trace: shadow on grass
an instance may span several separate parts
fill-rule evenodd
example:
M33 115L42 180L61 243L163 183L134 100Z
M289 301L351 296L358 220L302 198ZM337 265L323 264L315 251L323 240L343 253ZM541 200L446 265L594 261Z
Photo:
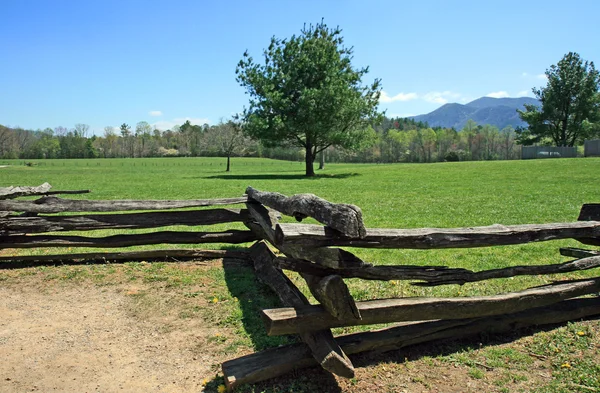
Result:
M513 342L521 338L533 335L537 333L549 331L566 325L566 322L532 328L532 327L518 329L508 333L500 334L494 334L482 333L461 339L445 339L408 346L404 348L381 353L371 352L349 355L355 368L363 368L380 364L393 363L400 364L429 357L448 356L466 351L484 348ZM342 390L337 380L329 373L318 367L312 367L294 371L282 376L251 385L240 386L235 392L262 392L269 393L293 391L301 393L318 392L341 392ZM590 320L599 319L592 317L583 320Z
M307 180L330 179L344 179L361 175L357 173L343 173L341 174L318 174L313 177L306 177L305 175L297 174L259 174L237 175L232 174L222 175L214 175L197 178L212 179L237 180Z
M298 341L297 336L268 336L261 315L262 309L281 307L281 302L271 290L257 279L252 262L249 258L240 259L238 255L223 258L223 265L225 281L231 295L237 298L240 305L242 322L245 331L248 335L256 352L270 348L293 343ZM273 392L289 391L310 392L341 392L341 388L332 374L320 368L311 368L309 374L304 370L293 371L283 376L271 379L263 383L236 388L236 392L254 392L258 391ZM217 377L208 383L205 389L206 392L217 391L218 387L222 382L222 377Z
M560 327L566 326L568 322L563 322L539 326L518 328L504 333L493 333L485 331L462 338L452 338L440 339L385 352L368 352L349 355L356 369L375 366L380 364L393 363L401 364L426 358L433 358L458 354L468 351L493 347L498 345L512 343L521 338L531 336L541 332L547 332ZM329 373L318 367L312 367L304 369L295 370L287 374L261 382L236 388L237 392L274 392L292 391L301 393L316 392L341 392L345 384L353 384L357 381L340 382ZM576 320L599 320L600 316L592 316L585 318L579 318ZM265 286L264 291L267 296L272 296ZM261 334L265 333L261 325ZM370 381L365 381L368 385Z
M321 368L313 367L300 370L294 370L283 376L270 379L266 381L248 385L240 385L235 388L235 393L279 393L286 392L309 393L341 393L342 389L333 375ZM218 386L223 383L222 377L216 377L206 385L204 392L209 393L218 392Z
M434 357L447 356L472 350L482 349L499 345L512 343L519 339L533 335L537 333L549 331L562 326L566 326L567 322L563 323L534 327L527 327L518 329L505 333L493 333L483 332L462 338L453 338L441 339L408 346L404 348L378 353L375 352L354 354L350 356L355 367L366 367L388 362L402 363L419 360L423 358Z
M255 351L260 351L265 349L295 342L294 336L268 336L261 315L261 310L271 308L282 307L279 299L272 293L270 289L258 281L251 260L247 257L241 260L237 253L235 256L223 258L223 262L224 276L227 287L231 295L238 299L241 311L241 321L247 334L252 342Z

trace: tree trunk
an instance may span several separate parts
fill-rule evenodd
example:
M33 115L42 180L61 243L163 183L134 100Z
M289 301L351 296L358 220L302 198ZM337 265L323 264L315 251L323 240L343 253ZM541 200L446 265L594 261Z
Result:
M227 161L226 172L230 172L230 156L228 153L227 157Z
M566 119L562 122L561 127L561 139L559 147L560 146L568 146L567 135L567 131L568 119Z
M324 169L325 161L325 150L323 150L322 152L321 150L320 157L319 166L319 170L323 170Z
M315 157L313 151L312 144L308 143L307 143L306 147L306 151L305 160L306 170L305 174L307 177L311 177L315 176L314 167L314 163Z

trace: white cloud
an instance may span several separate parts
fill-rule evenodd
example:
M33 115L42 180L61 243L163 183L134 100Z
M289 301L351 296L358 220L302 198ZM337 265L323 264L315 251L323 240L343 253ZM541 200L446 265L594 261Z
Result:
M444 104L448 103L450 100L454 101L458 101L462 99L461 95L450 91L436 92L432 92L426 93L423 97L424 100L431 103Z
M155 110L148 112L149 115L153 117L158 117L163 115L162 111L158 110Z
M545 73L537 74L533 75L526 72L524 72L520 75L524 78L532 79L545 80L543 81L547 80L547 77Z
M388 93L382 90L381 93L380 97L380 101L384 103L389 103L397 101L403 101L401 102L407 101L414 100L418 98L418 95L415 93L400 93L394 96L389 97Z
M520 91L517 93L517 97L531 96L532 94L531 90L522 90L524 91Z
M489 93L486 95L487 97L498 98L503 98L510 97L510 95L505 91L500 91L496 92L493 92Z
M163 130L167 130L177 125L181 125L189 120L192 125L197 125L210 124L210 120L207 118L201 118L186 117L182 118L175 118L171 120L165 120L157 122L152 124L156 129Z

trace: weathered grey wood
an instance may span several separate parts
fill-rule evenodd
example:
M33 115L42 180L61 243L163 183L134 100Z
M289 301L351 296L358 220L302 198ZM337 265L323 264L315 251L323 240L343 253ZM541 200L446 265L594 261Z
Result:
M15 186L4 187L0 187L0 200L16 198L21 196L32 195L38 195L43 194L50 191L52 187L49 183L45 182L39 186L21 186L13 187Z
M209 210L200 210L188 211L117 214L75 215L65 216L45 216L0 218L0 234L35 233L66 231L82 231L104 229L129 229L152 228L175 225L186 225L190 226L203 225L211 225L230 222L239 222L247 220L248 216L246 209L211 209Z
M496 334L515 331L526 327L550 325L600 315L600 297L566 300L549 306L508 314L482 318L406 323L399 326L376 331L363 332L336 337L337 341L346 354L350 355L367 351L382 352L404 348L408 346L438 340L458 339L485 332ZM305 344L299 343L270 349L227 361L222 364L222 368L228 388L233 388L242 384L255 383L282 375L294 370L317 365Z
M80 194L89 193L91 190L74 190L52 191L49 190L53 187L47 182L39 186L33 187L26 186L12 187L14 186L6 187L0 187L0 200L11 199L23 196L46 195L69 194Z
M26 195L38 195L41 193L49 192L52 187L49 183L44 183L40 185L31 187L29 186L18 186L16 187L12 186L4 187L0 187L0 199L4 199L15 198Z
M313 296L333 315L339 318L348 318L352 316L360 319L360 314L346 285L341 278L314 277L306 273L302 275L306 281ZM342 263L363 266L362 262L351 254L340 250L330 249L325 248L316 250L305 250L281 244L275 246L283 253L289 256L307 258L313 258L318 262L338 266ZM259 228L256 232L258 236L262 236L274 245L275 231L278 221L273 212L266 209L263 205L255 203L246 203L250 215L258 224Z
M600 221L600 203L591 203L589 204L584 204L581 209L579 214L578 221Z
M581 209L578 221L600 221L600 204L595 203L591 204L584 204ZM575 239L582 243L588 245L600 246L600 236L596 235L595 237L582 237Z
M155 262L168 262L199 261L223 258L234 258L240 260L249 258L247 250L211 250L189 249L172 249L168 250L134 251L105 253L101 252L97 253L80 253L72 254L13 256L4 256L0 257L0 269L13 269L17 268L54 265L102 264L107 263L138 261Z
M303 272L318 276L324 276L336 274L344 278L358 278L370 280L424 280L428 281L435 280L448 276L453 277L458 274L465 273L473 273L469 270L460 268L455 268L451 269L444 266L425 266L403 265L378 265L374 266L368 265L356 268L331 268L307 261L293 258L287 258L279 257L274 261L279 268L299 272Z
M253 261L255 270L257 274L257 278L266 285L270 287L273 292L277 295L283 304L292 307L300 307L309 304L307 299L289 279L278 269L274 266L272 262L275 256L264 242L260 241L251 246L249 250L250 257Z
M341 346L349 354L360 353L368 351L381 352L400 349L409 345L443 339L457 339L477 334L483 332L495 334L509 332L528 327L560 323L600 315L600 298L596 296L591 298L569 299L548 306L532 308L517 312L478 318L473 318L453 320L441 320L422 322L411 322L387 329L374 332L357 333L352 339L339 340Z
M282 213L294 217L299 221L307 217L311 217L346 236L362 238L367 234L362 219L362 212L358 206L346 204L335 204L312 194L299 194L288 197L279 193L259 191L249 186L246 190L248 197Z
M329 275L321 277L304 273L300 275L305 279L311 292L315 298L332 316L338 319L346 320L354 318L362 318L358 310L355 302L342 278L338 275Z
M424 283L417 283L414 285L425 286L431 286L453 284L463 284L469 282L474 282L497 278L504 278L525 275L534 275L564 273L585 270L600 267L600 256L594 256L559 264L526 266L518 266L475 272L458 273L453 276L449 275L430 280Z
M583 244L587 245L598 246L600 247L600 237L580 237L576 238L576 240Z
M309 260L324 266L335 268L342 267L361 267L367 265L362 260L351 253L342 249L330 248L325 247L317 249L313 247L305 247L301 245L276 244L275 240L278 221L273 212L268 210L262 205L255 203L247 203L246 205L250 215L257 225L250 222L245 223L249 228L257 233L257 235L267 240L276 247L283 253L293 258Z
M309 247L342 246L372 248L397 248L420 249L449 248L467 248L517 244L561 239L600 238L600 221L580 221L571 223L533 224L507 226L499 225L465 228L431 228L409 229L367 229L367 234L365 238L359 239L337 236L331 231L319 225L291 224L279 224L277 230L282 242L291 245L302 245Z
M278 222L275 212L266 208L262 205L257 203L250 203L250 202L246 204L248 212L254 223L258 224L259 229L260 227L261 234L264 238L272 244L274 244L275 232ZM255 226L249 229L257 229Z
M371 266L352 253L343 249L324 247L319 248L291 245L286 244L284 245L275 245L275 247L283 253L291 257L308 260L331 268L358 268L364 266Z
M310 304L304 296L284 274L278 269L273 266L272 261L275 256L264 243L260 242L253 245L250 250L250 255L253 261L258 278L275 292L283 304L295 307L304 306ZM325 369L337 375L349 378L354 377L354 370L353 365L335 341L330 330L326 329L311 332L301 333L300 337L307 344L311 351L315 360Z
M229 243L234 244L250 242L258 239L252 231L231 230L220 232L182 232L170 231L156 232L144 234L116 235L96 238L79 236L41 235L26 236L24 235L0 236L0 249L9 248L61 247L123 247L166 243L164 244L184 244L207 243Z
M245 203L248 197L199 200L72 200L55 197L43 197L34 201L0 201L0 211L13 211L37 213L83 212L106 212L121 211L144 210L160 210L180 208L197 207Z
M446 298L408 298L376 300L356 303L362 316L361 320L356 319L343 321L334 318L330 315L320 306L308 306L293 308L286 308L263 310L263 314L269 335L280 335L334 327L386 323L415 320L456 319L488 316L520 311L535 307L541 307L555 303L559 301L600 291L600 278L586 280L563 282L512 293L491 296Z
M566 256L578 258L583 258L595 256L600 256L600 251L586 250L585 249L571 248L567 247L569 248L560 248L560 254L564 256Z
M226 386L229 392L241 385L255 383L277 377L288 373L294 370L314 366L320 365L313 357L310 350L306 344L302 343L298 343L269 349L227 361L222 363L222 369Z

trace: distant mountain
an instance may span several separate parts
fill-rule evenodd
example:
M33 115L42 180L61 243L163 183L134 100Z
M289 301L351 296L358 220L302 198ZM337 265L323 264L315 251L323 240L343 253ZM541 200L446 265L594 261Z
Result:
M427 122L431 127L453 127L458 130L462 129L468 120L471 119L480 125L488 124L493 125L501 129L509 125L514 127L527 125L518 117L517 109L524 109L525 104L541 105L539 101L533 98L528 97L512 98L502 98L482 97L466 104L450 103L444 105L430 113L422 115L414 116L413 119L417 121Z

